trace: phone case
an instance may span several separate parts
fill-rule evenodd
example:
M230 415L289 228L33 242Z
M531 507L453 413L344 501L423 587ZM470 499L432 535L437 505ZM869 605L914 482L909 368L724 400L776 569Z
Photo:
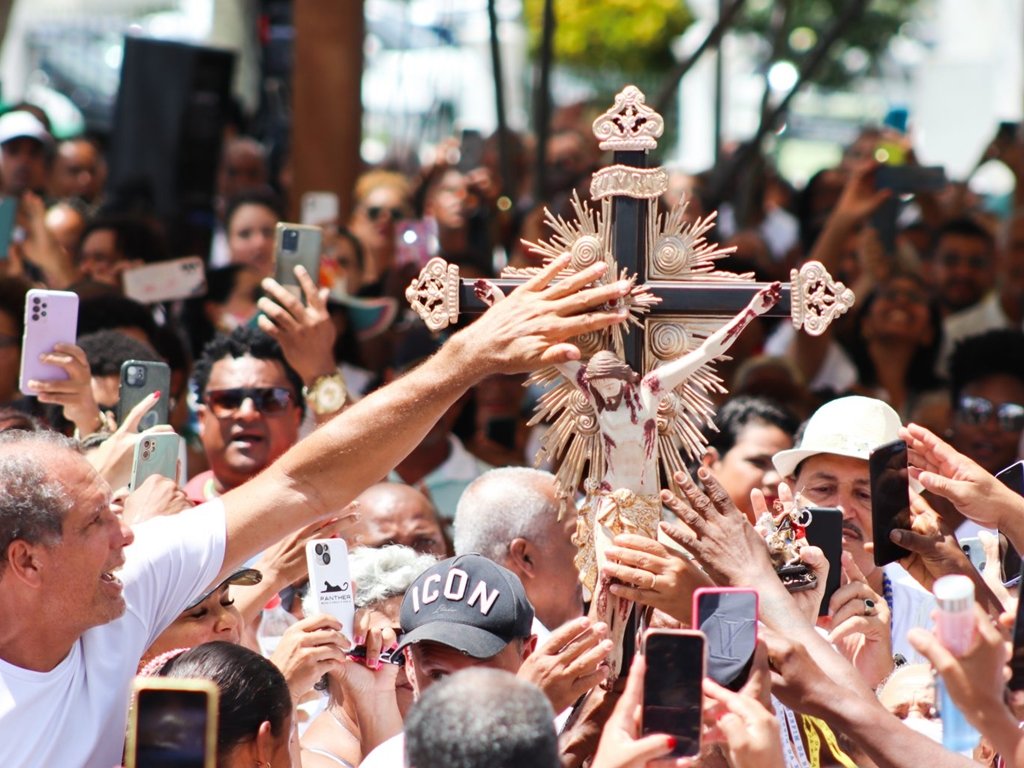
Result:
M157 391L161 393L158 401L141 419L138 430L140 432L158 424L167 424L169 419L170 368L165 362L129 360L122 364L121 371L117 417L118 424L122 423L132 409L152 393Z
M310 595L314 596L318 612L332 615L342 623L342 633L349 638L353 638L354 616L354 596L349 574L348 555L347 546L344 539L315 539L306 543L307 566L309 575Z
M39 359L40 355L51 352L57 342L76 343L79 299L77 293L39 289L30 289L26 295L25 315L19 381L20 390L27 395L37 394L36 390L28 386L29 380L52 381L66 380L68 376L63 368L42 363Z
M125 296L140 303L147 304L184 299L205 295L206 291L205 267L201 258L193 256L141 266L127 270L122 275L123 292Z
M298 287L298 281L294 274L294 266L302 265L316 283L319 278L322 243L322 230L317 226L310 226L283 222L279 222L275 229L275 280L282 285Z
M907 464L907 449L905 441L897 440L878 447L869 455L869 462L874 550L874 564L879 567L911 555L910 551L893 543L889 536L894 529L910 529L909 474Z
M674 757L686 757L700 754L703 700L702 686L706 665L705 635L701 632L689 630L653 630L646 631L643 642L647 666L644 678L644 687L641 730L643 735L654 733L665 733L675 738L676 746L670 755Z
M984 570L986 563L986 557L980 537L968 537L959 541L960 547L974 566L980 571Z
M301 223L305 225L320 226L337 221L339 213L339 200L336 193L327 191L311 191L303 194L301 200Z
M1024 495L1024 461L1018 461L997 472L995 477L1019 495Z
M758 593L754 590L739 588L700 588L694 592L691 618L694 628L703 632L706 638L707 664L707 676L731 690L739 690L749 677L750 668L757 641L757 625L759 613Z
M843 517L842 511L834 507L810 507L811 522L805 531L808 543L821 549L829 564L829 570L818 616L827 615L829 603L832 596L841 584L842 566L841 560L842 554Z
M0 261L5 260L8 256L8 249L15 226L18 201L15 197L0 197Z
M133 682L125 754L125 768L144 768L155 765L170 765L209 768L217 768L217 746L219 691L213 680L193 678L136 677Z
M129 487L130 491L136 490L150 475L162 475L180 484L180 470L179 457L182 437L173 433L159 433L142 437L135 445Z

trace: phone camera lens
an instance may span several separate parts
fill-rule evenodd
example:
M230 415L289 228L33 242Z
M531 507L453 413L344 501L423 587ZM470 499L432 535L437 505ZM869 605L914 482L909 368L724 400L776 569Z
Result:
M145 369L141 366L128 366L126 379L129 386L142 386L145 382Z
M32 320L34 321L38 321L39 319L39 315L35 313L33 313L32 316Z
M282 249L287 252L294 252L298 249L299 231L292 229L286 229L283 234L282 239Z
M33 303L37 305L41 303L41 299L38 297L34 297L33 299Z
M325 551L322 556L322 560L324 565L326 565L330 564L331 560L330 554L329 553Z
M47 313L45 310L41 312L41 316L44 317L48 316L47 315Z

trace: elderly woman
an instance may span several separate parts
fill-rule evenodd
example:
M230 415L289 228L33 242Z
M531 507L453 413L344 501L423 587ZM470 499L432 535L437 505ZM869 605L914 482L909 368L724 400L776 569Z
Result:
M398 711L403 718L412 704L412 690L401 663L405 659L399 654L391 661L378 662L374 670L354 661L344 664L342 671L327 674L329 702L326 710L316 718L302 737L303 768L332 768L358 765L377 740L368 727L381 728L388 715L378 718L370 703L379 697L385 709L392 713L397 698ZM399 635L399 611L405 591L419 575L437 561L432 555L421 554L408 547L393 545L377 549L362 547L350 554L350 576L356 587L355 601L357 609L370 609L389 622Z

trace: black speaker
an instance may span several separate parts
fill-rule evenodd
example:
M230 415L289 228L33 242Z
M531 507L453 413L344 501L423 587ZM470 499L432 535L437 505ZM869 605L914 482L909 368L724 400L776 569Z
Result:
M174 253L207 255L214 224L213 200L225 121L229 113L230 93L235 54L229 51L137 37L126 37L121 75L109 152L110 173L107 192L111 207L127 212L134 211L153 213L165 223Z

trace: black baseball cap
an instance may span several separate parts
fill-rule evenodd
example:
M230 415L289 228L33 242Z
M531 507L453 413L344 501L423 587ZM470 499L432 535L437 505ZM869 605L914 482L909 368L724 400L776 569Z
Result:
M534 612L519 578L509 570L478 554L466 554L439 562L419 576L405 593L400 612L400 621L403 634L398 650L422 641L438 642L478 659L492 658L512 640L531 636Z
M251 568L239 568L189 604L185 611L190 610L206 600L213 594L222 588L225 584L234 585L251 586L259 584L262 580L262 574L259 570Z

